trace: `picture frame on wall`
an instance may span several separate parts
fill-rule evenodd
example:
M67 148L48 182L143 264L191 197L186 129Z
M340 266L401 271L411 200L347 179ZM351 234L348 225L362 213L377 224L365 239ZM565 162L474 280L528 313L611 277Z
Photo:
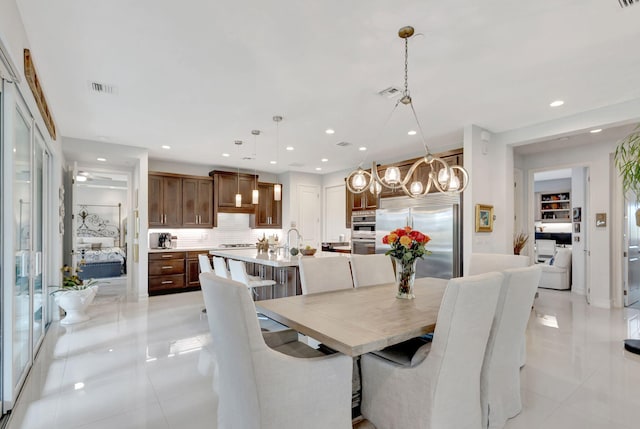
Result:
M574 207L572 211L572 218L573 222L581 222L581 207Z
M493 232L494 210L492 205L476 204L476 213L475 232Z

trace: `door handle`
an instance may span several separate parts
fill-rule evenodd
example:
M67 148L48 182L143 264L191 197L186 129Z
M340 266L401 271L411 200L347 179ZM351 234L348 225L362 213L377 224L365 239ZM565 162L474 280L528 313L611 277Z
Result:
M162 258L172 258L173 255L169 254L165 255L162 255Z
M174 267L171 266L162 266L162 269L170 269Z
M173 281L162 281L161 284L173 284Z

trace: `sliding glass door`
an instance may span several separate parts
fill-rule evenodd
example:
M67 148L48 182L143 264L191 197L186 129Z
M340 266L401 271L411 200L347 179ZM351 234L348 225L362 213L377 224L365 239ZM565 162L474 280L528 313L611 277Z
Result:
M2 413L11 409L31 367L37 350L43 340L47 318L47 300L42 296L46 291L46 266L47 244L45 239L47 228L47 185L49 158L43 136L15 86L3 84L4 90L1 116L3 125L2 144L3 169L2 180L2 239L2 299L1 304L2 324L1 328L2 348Z

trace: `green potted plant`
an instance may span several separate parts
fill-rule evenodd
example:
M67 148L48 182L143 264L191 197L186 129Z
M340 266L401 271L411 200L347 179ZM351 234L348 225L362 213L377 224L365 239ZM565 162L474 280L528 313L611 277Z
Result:
M622 179L625 195L630 192L635 195L636 201L640 201L640 123L631 133L618 143L614 155L615 163ZM636 225L640 227L640 209L636 209Z

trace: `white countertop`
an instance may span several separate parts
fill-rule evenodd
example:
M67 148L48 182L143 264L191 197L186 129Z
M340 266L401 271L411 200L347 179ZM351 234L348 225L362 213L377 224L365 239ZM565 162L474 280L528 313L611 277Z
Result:
M165 249L163 248L149 248L149 253L173 252L188 251L201 251L208 250L206 251L217 250L233 250L233 248L229 248L206 246L199 246L195 247L182 247ZM251 248L241 248L244 250L251 250L255 252L255 247Z
M266 252L260 253L255 249L221 249L219 250L210 250L210 254L227 258L276 267L281 267L298 266L300 258L342 257L349 257L349 254L334 252L325 252L318 250L314 256L305 256L299 255L295 256L279 254L273 254Z

